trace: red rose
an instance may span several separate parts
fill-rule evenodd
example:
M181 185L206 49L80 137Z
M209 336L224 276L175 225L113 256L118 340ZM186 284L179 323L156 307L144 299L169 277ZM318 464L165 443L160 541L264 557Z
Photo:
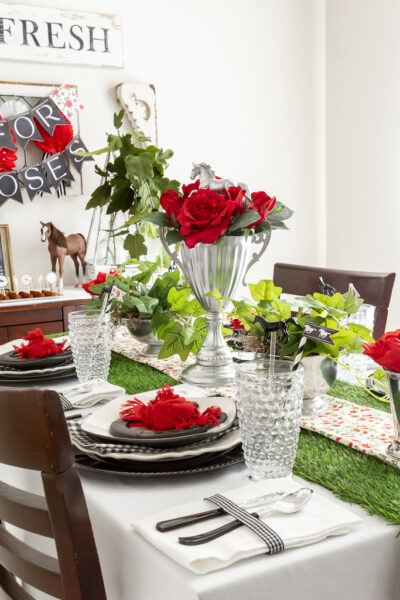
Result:
M247 191L239 187L231 187L227 189L226 188L225 192L229 200L234 201L236 205L235 213L237 214L245 211L246 207L244 203L244 199Z
M195 182L187 185L183 184L182 186L183 198L185 199L190 196L191 193L197 191L199 188L200 184L200 180L198 178Z
M185 242L188 247L193 248L198 242L207 243L213 243L223 235L227 230L232 220L232 216L236 208L236 203L228 199L222 194L206 189L200 189L185 200L181 211L177 219L181 225L180 234L185 237Z
M276 201L275 197L271 198L263 191L251 193L252 204L259 214L261 218L256 222L248 226L248 228L254 228L265 220L269 212L274 208Z
M363 349L363 353L373 359L378 364L389 371L393 372L400 373L400 329L385 333L381 338L374 342L364 344Z
M177 219L183 205L184 199L180 197L178 193L172 190L168 190L160 197L160 203L165 211L167 216L171 222L172 226L176 226L172 215L174 215Z
M92 292L89 288L94 285L102 283L105 283L107 279L107 274L105 273L99 272L97 275L96 279L91 281L87 283L82 283L82 287L86 292L92 294L90 295L98 296L99 294Z

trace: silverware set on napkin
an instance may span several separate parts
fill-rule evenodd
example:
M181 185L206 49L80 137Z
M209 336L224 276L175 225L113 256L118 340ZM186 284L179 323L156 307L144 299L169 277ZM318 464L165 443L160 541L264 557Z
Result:
M247 511L256 510L250 514L255 517L261 519L271 513L276 512L284 514L292 514L299 511L311 498L313 493L312 489L307 487L303 487L290 491L276 491L256 497L246 502L237 504L243 509ZM162 521L156 523L156 529L161 532L166 532L207 520L226 514L222 508L217 508L206 511ZM240 521L234 519L219 527L197 535L182 537L178 538L179 543L185 545L196 545L206 543L216 539L242 526Z

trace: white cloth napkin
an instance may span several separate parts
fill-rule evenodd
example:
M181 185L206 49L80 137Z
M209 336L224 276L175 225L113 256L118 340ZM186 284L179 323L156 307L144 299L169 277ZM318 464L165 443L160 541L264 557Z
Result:
M100 379L96 379L88 382L64 388L59 390L67 401L72 405L72 408L82 408L90 407L99 402L102 401L106 402L117 398L121 396L125 395L125 390L121 387Z
M195 535L213 529L231 520L230 516L223 516L172 531L163 533L156 530L155 524L159 521L216 508L215 504L205 500L194 503L171 507L157 514L143 518L132 524L133 528L148 541L178 563L196 573L203 574L226 567L242 559L265 553L267 549L265 543L255 533L243 526L213 541L195 546L180 545L177 537ZM292 514L279 514L275 512L265 517L265 522L278 533L285 545L285 549L298 547L320 541L329 536L348 533L350 527L362 520L337 502L331 501L314 492L312 498L299 512ZM221 493L235 502L243 502L272 491L298 489L299 485L290 480L275 479L253 483Z

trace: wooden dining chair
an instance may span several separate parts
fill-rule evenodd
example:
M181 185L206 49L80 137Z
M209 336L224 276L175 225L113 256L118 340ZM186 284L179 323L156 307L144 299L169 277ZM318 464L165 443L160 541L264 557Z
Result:
M311 294L320 290L318 280L321 275L324 281L343 293L348 290L349 284L352 283L366 303L376 307L373 333L374 339L378 338L384 333L392 291L396 275L395 273L381 273L341 270L330 268L315 267L282 263L276 263L274 267L274 283L282 288L284 293L300 295Z
M74 458L63 410L57 392L38 389L14 389L2 388L0 392L0 463L41 472L45 496L18 489L0 481L0 598L2 589L12 600L33 600L32 596L18 583L17 578L39 590L63 600L106 600L105 590L88 512ZM10 533L5 524L14 525L26 531L55 539L57 559L35 549Z

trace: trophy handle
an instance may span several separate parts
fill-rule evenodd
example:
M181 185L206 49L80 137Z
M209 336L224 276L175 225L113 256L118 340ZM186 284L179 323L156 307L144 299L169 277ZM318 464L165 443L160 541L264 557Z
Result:
M177 252L172 252L166 240L165 231L164 227L159 227L159 237L162 245L164 249L174 263L176 263L186 278L186 277L183 265L179 257Z
M258 252L254 252L251 259L248 264L243 278L242 284L246 286L246 278L248 273L251 268L261 257L267 248L270 242L271 236L271 230L265 235L254 236L252 240L252 244L263 244L261 248Z

